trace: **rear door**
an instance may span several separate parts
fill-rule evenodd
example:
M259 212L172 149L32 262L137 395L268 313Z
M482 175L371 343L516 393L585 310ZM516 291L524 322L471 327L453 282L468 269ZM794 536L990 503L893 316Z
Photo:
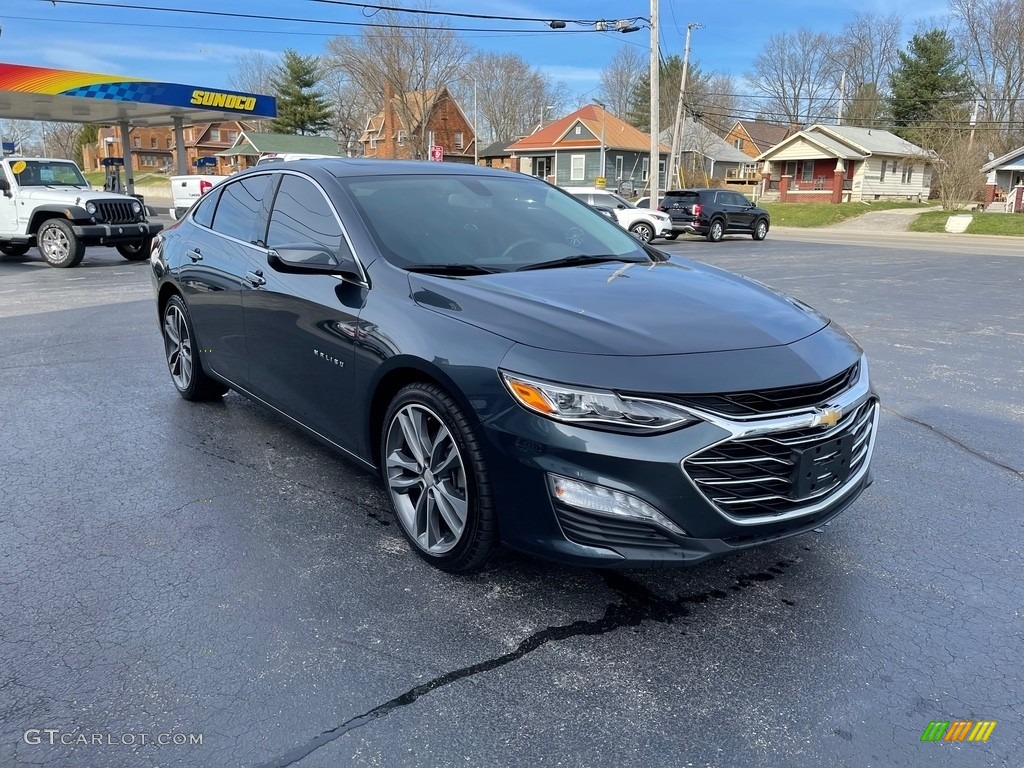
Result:
M213 371L232 382L245 387L248 381L248 362L242 310L242 294L253 289L253 264L259 253L255 246L260 210L271 190L271 178L267 173L239 178L226 184L214 195L207 197L191 216L192 224L188 241L182 244L184 251L180 256L179 278L193 323L197 341L205 361Z
M354 443L351 412L354 347L362 337L358 322L364 290L331 275L282 273L268 266L268 252L316 245L329 252L352 254L338 215L325 190L312 178L292 172L281 172L281 182L273 202L261 257L261 276L264 281L256 290L245 293L243 297L253 393L345 448Z

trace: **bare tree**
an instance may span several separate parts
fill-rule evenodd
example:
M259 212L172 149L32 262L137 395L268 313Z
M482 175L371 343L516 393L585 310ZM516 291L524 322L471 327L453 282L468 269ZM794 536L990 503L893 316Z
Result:
M474 80L477 88L478 132L492 141L506 141L528 134L545 118L550 119L558 116L564 109L569 98L568 89L561 83L555 83L539 69L531 66L520 54L508 53L479 52L467 61L464 76L454 82L452 90L468 113L472 104Z
M787 121L794 124L809 124L820 120L834 112L839 68L836 55L837 41L833 36L802 27L794 33L785 32L772 35L754 61L753 67L746 77L755 90L767 98L761 110L775 117L776 122Z
M64 122L49 122L41 124L42 137L46 153L50 156L70 159L74 159L78 150L78 140L83 128L83 124Z
M15 144L17 153L23 155L42 154L43 149L38 124L31 121L17 120L0 120L0 138L3 142Z
M448 85L458 77L471 51L468 45L442 22L432 16L428 22L421 16L389 10L382 10L373 16L375 21L386 26L364 28L357 38L337 37L328 41L324 63L327 69L334 69L343 73L361 90L374 96L383 105L386 92L393 94L395 111L407 130L412 158L426 158L427 131L426 92Z
M739 116L740 106L735 79L731 74L714 72L705 75L698 69L695 77L691 79L688 72L687 97L687 111L705 126L720 136L726 136Z
M376 111L376 102L372 95L365 93L344 73L336 69L326 71L322 85L332 108L332 133L340 148L349 155L358 154L361 150L358 140L364 129L369 116Z
M275 95L275 91L272 80L279 61L267 56L264 52L257 50L250 50L245 53L235 57L235 69L228 77L227 82L232 89L248 93ZM256 131L264 131L267 127L270 121L263 120L252 121Z
M608 111L625 120L629 115L637 83L649 67L640 49L633 45L622 45L616 52L607 66L601 71L600 82L600 98L607 106Z
M994 123L1018 141L1020 133L1013 125L1024 119L1024 4L1016 0L950 0L950 13L959 23L954 38L972 81L973 88L981 106L979 118L983 123Z
M896 15L859 14L845 26L838 40L835 56L840 71L845 73L843 116L845 123L870 127L877 124L882 116L890 73L897 61L902 33L902 20Z
M908 139L927 151L927 155L923 157L907 157L905 162L931 164L932 174L931 188L937 192L944 210L953 210L980 197L983 191L984 179L980 169L984 162L984 151L978 143L971 142L967 111L961 105L943 105L935 119L914 127L908 131Z

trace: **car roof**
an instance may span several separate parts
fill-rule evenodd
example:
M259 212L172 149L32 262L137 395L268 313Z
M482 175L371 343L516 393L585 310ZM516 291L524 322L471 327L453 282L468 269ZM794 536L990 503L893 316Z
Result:
M317 158L283 161L254 166L237 175L247 174L256 171L263 172L289 170L300 170L308 173L317 169L338 178L393 175L415 175L428 176L432 175L503 176L512 175L533 178L525 174L520 174L504 170L458 163L371 159L359 158Z

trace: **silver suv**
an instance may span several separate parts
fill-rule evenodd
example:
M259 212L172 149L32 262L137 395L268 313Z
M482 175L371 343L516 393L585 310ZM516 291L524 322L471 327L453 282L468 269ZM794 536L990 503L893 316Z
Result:
M589 205L607 208L613 212L618 223L643 242L648 242L657 237L663 237L672 232L672 223L670 217L665 213L638 208L624 198L606 189L595 187L574 187L570 186L561 188Z

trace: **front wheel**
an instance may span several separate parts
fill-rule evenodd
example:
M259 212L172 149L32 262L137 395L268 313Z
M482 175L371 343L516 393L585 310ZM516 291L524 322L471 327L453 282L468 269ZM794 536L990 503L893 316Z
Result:
M116 248L121 256L130 261L140 261L149 257L153 238L147 237L141 240L116 244Z
M84 259L85 245L74 233L71 225L61 219L52 218L45 221L40 227L37 233L37 241L38 247L44 258L51 267L60 268L68 268L77 266Z
M0 253L1 253L7 256L16 257L21 256L28 252L30 246L27 244L20 244L10 243L8 244L0 244Z
M187 307L179 295L173 295L168 300L164 308L161 326L165 349L166 360L172 380L180 395L185 399L191 401L200 401L217 399L227 392L227 387L208 376L203 369L200 352L195 342L195 335Z
M706 236L708 241L713 242L719 242L723 239L724 233L724 226L721 219L716 219L711 222Z
M763 219L758 219L753 228L752 235L753 240L757 241L761 241L765 239L768 232L769 226L767 221Z
M654 237L654 231L652 226L644 222L638 222L631 226L629 230L636 238L645 243L650 242Z
M418 555L435 567L450 572L478 571L498 549L498 535L494 502L480 443L470 422L452 397L434 384L414 383L403 388L391 403L385 416L381 441L381 462L382 474L400 527Z

